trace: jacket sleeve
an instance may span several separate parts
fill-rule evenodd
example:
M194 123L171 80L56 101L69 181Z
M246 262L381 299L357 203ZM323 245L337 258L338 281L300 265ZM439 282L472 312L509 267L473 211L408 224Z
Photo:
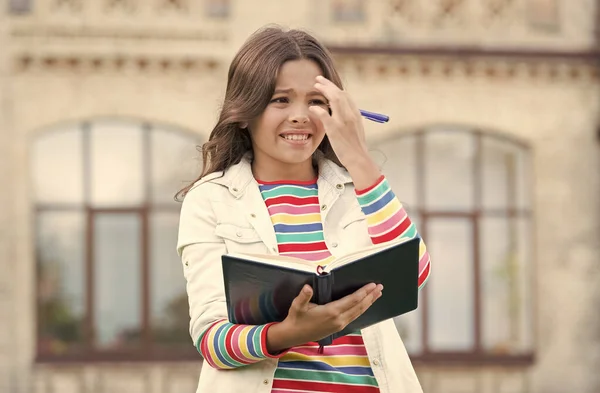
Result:
M193 189L186 195L181 208L177 249L182 261L190 312L190 334L195 346L210 366L220 369L231 369L258 362L267 358L283 356L284 352L272 357L266 349L266 335L270 325L236 325L228 322L226 303L222 273L221 256L227 252L223 239L215 235L217 220L210 201L206 196L210 191L210 184L200 185Z
M416 237L420 237L414 224L409 218L405 209L395 195L386 178L382 175L373 186L360 190L355 190L358 201L364 214L366 215L369 234L373 243L376 244L387 242L400 238L405 238L410 239ZM420 290L424 286L430 274L430 257L423 240L421 238L420 245L419 277L418 281Z

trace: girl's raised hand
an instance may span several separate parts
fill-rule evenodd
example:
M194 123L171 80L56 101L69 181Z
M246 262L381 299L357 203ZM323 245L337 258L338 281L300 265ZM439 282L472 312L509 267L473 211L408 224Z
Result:
M359 110L352 100L348 93L340 89L334 83L322 76L316 78L315 88L324 95L328 101L331 112L331 116L323 107L317 106L311 106L309 109L320 122L325 132L328 137L332 147L340 161L346 167L350 166L358 158L368 156L368 153L363 125L363 120Z

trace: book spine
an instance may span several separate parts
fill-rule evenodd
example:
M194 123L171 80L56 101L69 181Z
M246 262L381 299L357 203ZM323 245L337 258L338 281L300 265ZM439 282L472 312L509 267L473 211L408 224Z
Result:
M316 288L316 304L320 305L324 305L332 301L333 277L330 273L320 273L319 275L315 275L315 282L312 288ZM333 340L333 336L328 336L318 341L318 342L322 350L324 346L332 344Z
M323 273L319 275L315 275L314 281L313 288L315 288L315 297L317 305L323 305L329 303L332 299L332 287L333 289L332 280L332 275L329 273Z

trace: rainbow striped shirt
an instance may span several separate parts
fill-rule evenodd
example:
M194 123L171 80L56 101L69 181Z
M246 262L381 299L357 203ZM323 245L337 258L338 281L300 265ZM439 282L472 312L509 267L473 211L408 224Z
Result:
M300 182L272 183L260 182L259 187L264 200L270 214L277 238L279 254L308 260L320 265L325 265L334 258L328 250L324 239L317 185L315 180L310 182Z
M371 369L362 337L357 333L338 338L322 353L318 353L319 345L315 342L292 348L276 356L270 355L266 348L266 334L270 325L237 325L221 320L210 326L198 341L198 350L210 366L220 369L231 369L254 363L267 358L280 358L275 374L272 393L313 392L321 391L334 392L378 392L377 382ZM309 260L318 265L325 265L333 259L324 241L316 181L308 182L259 182L260 191L270 213L276 234L280 254ZM357 198L366 217L371 239L374 245L401 237L414 238L418 233L383 175L373 186L363 190L356 190ZM429 275L429 254L421 240L419 286L423 287Z

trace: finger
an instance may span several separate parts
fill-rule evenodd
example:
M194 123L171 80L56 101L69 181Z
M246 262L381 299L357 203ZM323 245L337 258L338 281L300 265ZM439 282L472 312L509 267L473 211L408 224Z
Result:
M327 78L321 75L320 75L316 77L317 82L327 86L331 86L341 90L336 84Z
M382 296L382 292L379 286L375 290L371 291L363 300L352 308L348 310L340 315L341 318L349 323L353 321L359 317L371 307L375 302L378 299Z
M377 284L371 283L364 286L350 295L344 297L338 300L331 303L330 304L336 308L339 314L341 314L354 307L362 301L367 296L374 290L377 288Z
M353 309L355 310L359 309L364 302L372 302L379 297L383 289L383 285L379 284L377 285L373 284L369 284L357 292L364 290L366 291L361 294L362 297L357 301L349 307L344 310L340 310L340 314L346 313Z
M317 83L321 84L326 87L331 91L336 92L345 98L345 102L347 103L348 108L350 112L356 115L360 115L360 110L356 104L348 94L345 94L345 91L339 88L335 83L328 79L322 76L316 76Z
M295 307L301 310L308 308L309 303L313 293L312 288L308 285L304 285L299 295L294 299L292 303L292 307Z
M331 128L331 124L332 120L331 115L322 107L314 105L313 105L309 107L309 110L318 120L321 124L319 125L325 129L325 131L326 131Z
M319 76L314 86L317 90L323 94L328 101L333 113L333 116L343 116L343 114L347 113L349 108L345 102L343 91L332 82L323 77Z

